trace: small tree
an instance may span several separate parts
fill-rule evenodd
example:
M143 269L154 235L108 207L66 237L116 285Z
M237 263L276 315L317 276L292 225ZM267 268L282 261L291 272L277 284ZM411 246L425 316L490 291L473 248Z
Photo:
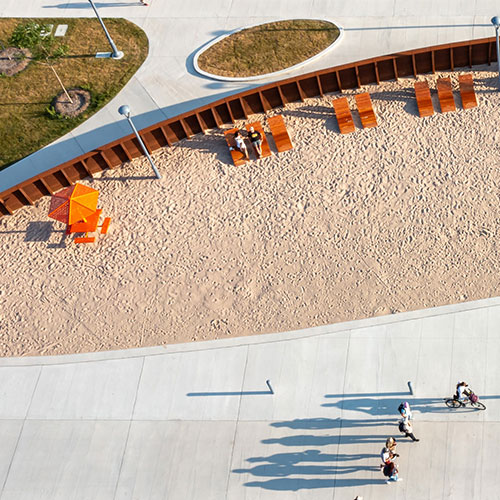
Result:
M73 102L55 69L52 63L67 54L68 48L64 43L56 43L55 39L49 33L51 27L47 24L39 23L31 21L23 24L18 24L14 30L9 40L10 44L19 48L25 48L30 49L34 60L46 66L50 67L62 89L71 103Z

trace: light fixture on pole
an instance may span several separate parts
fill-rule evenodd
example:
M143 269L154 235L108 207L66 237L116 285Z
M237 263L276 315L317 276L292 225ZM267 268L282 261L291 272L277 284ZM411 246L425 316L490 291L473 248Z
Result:
M495 26L496 36L496 43L497 61L499 76L498 75L499 81L499 87L500 85L500 48L499 35L500 21L500 17L496 16L494 16L491 20L492 24Z
M97 10L93 2L93 0L89 0L89 1L103 29L112 49L113 53L100 53L96 54L96 57L104 58L105 57L110 57L114 59L120 59L124 56L123 52L118 50L108 31Z
M148 159L150 163L157 178L161 180L161 176L148 151L132 121L130 115L130 107L127 105L123 105L119 107L118 112L126 117L129 123L139 142L144 153Z

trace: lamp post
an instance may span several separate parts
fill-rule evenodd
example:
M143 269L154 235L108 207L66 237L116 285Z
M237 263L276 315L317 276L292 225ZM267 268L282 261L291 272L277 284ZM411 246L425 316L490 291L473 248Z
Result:
M120 59L124 56L123 52L118 50L108 31L97 10L93 2L93 0L88 0L91 5L102 27L109 42L113 52L112 51L111 57L114 59ZM109 54L108 52L108 56L109 58Z
M496 16L494 16L491 20L492 24L495 26L496 36L496 43L497 61L499 76L498 75L499 81L499 87L500 85L500 48L499 35L500 21L500 17Z
M131 119L130 114L130 107L127 105L123 105L119 107L118 112L126 117L141 146L144 153L147 157L152 167L157 179L161 179L161 176L149 153Z

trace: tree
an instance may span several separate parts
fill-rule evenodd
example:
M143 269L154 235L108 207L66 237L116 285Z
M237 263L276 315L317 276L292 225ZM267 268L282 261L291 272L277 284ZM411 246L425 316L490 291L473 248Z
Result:
M15 47L30 49L34 60L41 64L48 66L53 72L66 96L71 103L73 102L71 98L54 67L53 62L67 54L68 48L65 44L56 41L54 37L49 33L51 28L48 24L38 23L34 21L29 21L28 23L18 24L14 30L10 38L9 43Z

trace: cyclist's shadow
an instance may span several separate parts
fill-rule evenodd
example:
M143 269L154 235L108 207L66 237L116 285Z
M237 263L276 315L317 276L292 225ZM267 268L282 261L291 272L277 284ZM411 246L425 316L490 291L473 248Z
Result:
M390 397L388 393L377 397L377 393L367 394L326 394L325 398L332 400L322 404L323 407L335 407L344 410L361 412L375 416L393 416L398 414L398 407L400 403L406 399L409 401L412 411L422 414L429 413L448 413L453 410L445 405L446 398L413 398L407 393L394 393L398 395L404 394L404 396L397 397ZM474 410L474 408L466 407L458 409L461 411Z

